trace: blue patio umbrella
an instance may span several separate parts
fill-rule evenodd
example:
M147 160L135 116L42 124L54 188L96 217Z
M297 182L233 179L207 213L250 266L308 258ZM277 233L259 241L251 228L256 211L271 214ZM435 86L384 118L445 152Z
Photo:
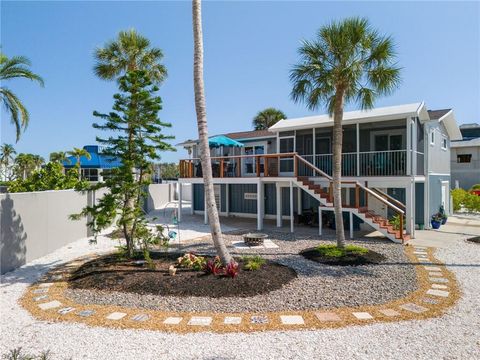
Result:
M216 135L218 136L213 136L209 138L209 146L210 148L229 147L244 147L244 144L239 142L224 135Z

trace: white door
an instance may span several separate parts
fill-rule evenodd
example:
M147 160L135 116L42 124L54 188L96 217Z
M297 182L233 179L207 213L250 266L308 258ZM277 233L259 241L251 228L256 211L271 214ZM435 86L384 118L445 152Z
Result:
M450 203L449 198L449 182L447 181L442 181L441 201L441 203L444 207L444 210L446 214L449 214L450 213L449 204Z

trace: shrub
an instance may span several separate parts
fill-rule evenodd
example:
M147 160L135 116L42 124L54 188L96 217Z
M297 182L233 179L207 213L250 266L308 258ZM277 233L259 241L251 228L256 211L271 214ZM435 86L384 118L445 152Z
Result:
M480 184L477 184L473 185L471 189L470 188L471 192L473 190L480 190Z
M238 274L239 269L238 268L238 263L237 263L233 260L226 266L225 271L225 275L231 278L235 278Z
M219 275L222 271L222 265L219 257L217 256L213 259L211 259L206 262L203 266L203 270L206 274Z
M353 245L347 245L343 248L340 248L335 245L321 245L315 248L322 256L329 257L338 258L343 257L349 255L360 255L368 253L368 249L359 246Z
M192 269L196 271L199 271L203 269L206 263L206 259L202 256L198 256L192 253L187 253L177 259L177 263L179 267Z
M260 256L256 255L257 256L245 256L242 258L245 263L244 268L246 270L253 271L258 270L264 265L266 261L262 258Z
M397 214L390 219L389 220L390 226L391 224L394 230L399 230L400 228L400 215ZM404 218L403 224L404 230L406 226L405 221L405 216Z
M451 193L453 200L453 207L454 211L459 211L463 207L470 212L480 212L480 196L466 191L462 189L453 189Z
M468 194L468 192L462 189L453 189L452 191L451 189L451 194L453 201L453 210L458 212L461 208L465 200L465 198Z

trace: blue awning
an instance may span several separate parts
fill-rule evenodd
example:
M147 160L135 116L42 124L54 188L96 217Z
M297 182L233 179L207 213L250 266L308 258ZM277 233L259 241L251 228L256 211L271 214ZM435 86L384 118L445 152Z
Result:
M213 136L209 138L209 146L210 148L229 147L244 147L244 144L235 140L232 139L224 135L216 135L218 136Z

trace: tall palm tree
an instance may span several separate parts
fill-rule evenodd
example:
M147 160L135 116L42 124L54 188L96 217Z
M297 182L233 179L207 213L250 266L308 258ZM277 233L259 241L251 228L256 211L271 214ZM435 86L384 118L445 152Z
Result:
M65 162L70 163L70 161L65 151L57 151L59 152L54 152L50 153L49 158L50 162L64 163Z
M82 156L83 156L89 160L91 159L91 155L90 154L86 149L74 147L72 151L68 151L67 154L71 156L75 157L76 161L75 166L77 168L78 172L78 179L80 182L81 178L81 167L80 160Z
M11 175L12 175L10 167L14 160L14 156L16 152L14 148L11 144L3 144L0 148L0 166L4 167L3 181L7 181L11 180Z
M371 109L378 97L392 93L400 84L400 69L395 64L394 44L391 37L382 35L376 30L371 27L368 20L363 18L349 18L339 22L334 22L320 28L314 41L304 41L298 51L300 56L300 62L292 68L290 76L293 86L291 97L296 102L304 102L310 110L316 110L323 104L334 119L333 134L333 192L337 242L337 247L344 247L345 237L343 225L341 191L342 124L345 103L358 103L362 109Z
M159 62L163 59L163 54L161 49L150 46L150 41L135 30L131 29L126 31L120 31L116 39L106 43L104 47L100 47L95 50L94 57L96 61L94 68L95 74L100 78L106 80L115 80L126 74L127 71L140 70L145 70L152 81L158 85L166 78L167 71L164 65Z
M193 29L194 41L194 82L195 104L200 147L200 156L203 173L204 184L206 204L206 209L209 220L213 242L218 255L221 261L224 265L229 263L233 260L225 244L221 230L218 211L215 200L208 137L208 133L204 87L203 68L203 38L202 27L201 0L192 0Z
M267 129L275 124L279 121L288 117L281 111L275 108L270 107L258 112L256 116L252 119L252 124L255 130L263 130Z
M15 170L17 174L17 177L21 177L24 180L31 175L33 171L39 167L43 163L43 159L37 155L26 153L19 153L15 159Z
M38 75L32 72L28 67L31 65L30 60L23 56L15 56L9 59L7 56L0 52L0 82L17 78L23 78L38 82L43 87L44 83L42 78ZM10 115L11 121L16 126L16 141L18 141L20 137L22 129L25 130L29 122L29 112L19 98L8 88L2 85L0 88L0 98L5 108Z

